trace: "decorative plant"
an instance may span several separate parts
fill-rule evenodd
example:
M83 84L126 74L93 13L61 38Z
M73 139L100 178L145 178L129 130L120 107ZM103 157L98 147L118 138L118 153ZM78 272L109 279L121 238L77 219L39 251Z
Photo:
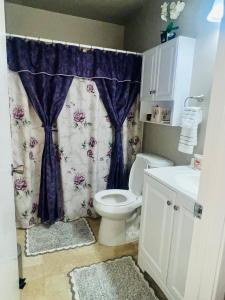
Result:
M185 2L181 1L177 1L177 3L174 1L169 4L168 2L164 2L162 6L161 7L161 19L166 22L168 23L165 31L162 32L166 32L168 34L172 32L173 30L177 30L179 27L174 25L174 20L178 19L178 18L185 7Z

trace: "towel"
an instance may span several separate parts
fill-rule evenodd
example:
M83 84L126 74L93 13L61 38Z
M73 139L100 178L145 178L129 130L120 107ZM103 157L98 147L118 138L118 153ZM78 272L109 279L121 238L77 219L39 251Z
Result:
M179 151L184 153L191 154L193 153L194 148L197 144L197 138L198 126L202 121L202 111L200 107L185 107L183 113L182 112L181 128L182 126L178 148Z

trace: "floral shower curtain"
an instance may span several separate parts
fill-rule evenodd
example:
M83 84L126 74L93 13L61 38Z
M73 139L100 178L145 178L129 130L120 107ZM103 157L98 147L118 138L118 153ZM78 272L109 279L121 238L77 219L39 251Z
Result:
M107 178L109 172L111 152L113 139L111 125L106 111L100 98L95 82L91 80L74 78L70 88L63 108L58 118L56 131L54 131L54 142L56 146L61 169L62 187L62 191L64 206L64 221L73 220L82 216L86 216L97 217L93 207L93 202L94 194L98 191L106 188ZM17 73L9 71L11 124L13 151L13 166L24 165L25 174L14 174L16 212L17 226L23 228L27 228L38 222L37 212L39 197L39 192L41 165L41 159L44 142L44 131L40 120L29 103L27 96L20 79ZM125 165L129 169L135 158L136 153L141 151L142 126L138 121L138 102L137 100L131 109L123 126L123 135L124 157Z

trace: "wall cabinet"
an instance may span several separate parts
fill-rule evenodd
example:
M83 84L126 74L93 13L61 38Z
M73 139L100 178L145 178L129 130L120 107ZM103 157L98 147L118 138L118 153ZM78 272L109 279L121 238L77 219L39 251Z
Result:
M145 54L145 67L143 64L142 75L142 80L141 93L141 97L144 98L151 100L155 99L154 98L154 92L156 85L156 77L155 75L156 71L156 67L157 53L154 48L150 50L148 50Z
M147 272L157 283L170 300L179 300L183 299L185 290L186 278L188 266L192 236L194 217L193 211L183 205L181 197L176 193L149 176L145 175L144 190L143 197L144 201L142 209L140 238L139 247L138 262L142 270Z
M142 73L141 96L141 102L140 121L147 121L146 116L147 114L151 114L153 107L157 105L171 110L171 117L168 125L179 126L180 122L180 116L183 109L184 101L191 94L189 94L191 83L193 60L194 56L195 40L191 38L181 36L144 52L143 56Z
M155 96L154 100L157 101L167 101L173 99L174 81L175 74L176 58L176 43L166 43L161 46L162 47L158 47L154 50L157 52L157 71L155 75L156 77L156 85Z

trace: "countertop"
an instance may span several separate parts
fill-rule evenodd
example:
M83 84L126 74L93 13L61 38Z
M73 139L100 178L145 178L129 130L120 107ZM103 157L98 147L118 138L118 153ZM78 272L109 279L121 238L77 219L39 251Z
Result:
M171 166L173 167L154 168L144 170L145 174L154 178L158 181L165 185L169 188L190 198L197 203L200 176L201 172L192 168L189 166Z

